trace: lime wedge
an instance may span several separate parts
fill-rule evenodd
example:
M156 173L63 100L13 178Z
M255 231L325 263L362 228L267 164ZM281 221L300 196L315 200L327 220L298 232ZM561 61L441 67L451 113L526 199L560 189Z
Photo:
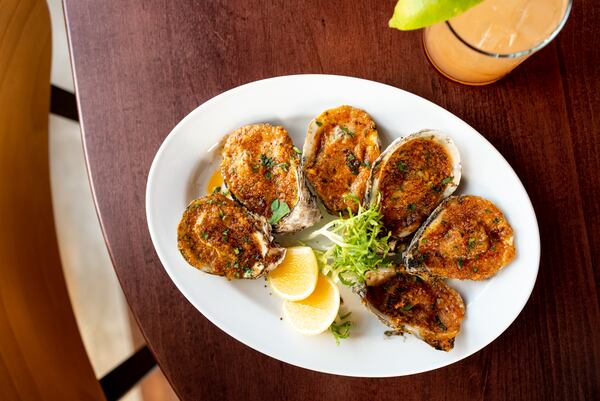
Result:
M399 0L395 7L394 13L389 22L389 27L401 30L412 30L421 28L435 24L449 19L463 12L481 2L483 0Z

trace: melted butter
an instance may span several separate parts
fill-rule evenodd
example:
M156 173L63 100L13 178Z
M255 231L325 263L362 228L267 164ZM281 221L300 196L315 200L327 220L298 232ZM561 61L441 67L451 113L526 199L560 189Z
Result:
M208 181L207 186L207 194L211 194L217 186L218 187L222 187L224 182L223 178L221 174L220 169L217 169L211 176Z

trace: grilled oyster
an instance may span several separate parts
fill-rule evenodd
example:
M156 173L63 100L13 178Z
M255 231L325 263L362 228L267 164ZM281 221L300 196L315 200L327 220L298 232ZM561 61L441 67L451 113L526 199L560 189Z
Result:
M438 131L424 130L403 138L399 138L392 142L381 154L374 164L368 183L367 202L380 202L384 225L392 232L392 236L401 238L412 234L443 199L452 194L460 182L461 172L460 156L456 147L450 137Z
M465 195L449 198L442 202L416 234L404 255L407 270L413 272L428 272L436 276L460 279L481 280L491 277L515 258L515 250L513 239L513 230L501 211L490 201L477 196Z
M376 273L378 280L370 285L364 287L362 297L365 304L382 322L397 331L415 335L436 349L448 351L453 348L455 338L459 332L465 312L465 305L459 293L450 287L441 280L427 275L414 275L407 273L403 266L398 266L393 273L388 269L380 274Z
M287 132L283 127L266 124L258 124L241 127L228 136L222 153L221 173L232 196L251 211L267 218L274 227L274 231L280 233L294 232L309 227L322 218L315 199L306 186L299 156Z
M303 151L303 161L307 179L312 190L321 200L328 211L334 215L345 214L349 208L355 214L358 208L356 199L362 202L365 196L365 190L371 167L380 153L379 138L374 122L365 111L349 106L341 106L334 109L327 110L310 122Z
M238 278L256 278L271 270L281 263L285 255L285 249L272 242L271 228L264 218L253 214L220 193L216 193L192 201L187 207L178 226L178 247L185 260L191 265L207 273L224 276L229 279Z

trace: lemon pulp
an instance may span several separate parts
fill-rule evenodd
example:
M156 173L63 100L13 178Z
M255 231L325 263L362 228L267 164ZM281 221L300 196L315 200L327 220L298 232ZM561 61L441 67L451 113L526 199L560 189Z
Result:
M303 334L310 335L315 335L327 330L336 317L339 309L340 301L339 291L335 283L328 277L323 275L319 275L316 287L312 294L306 299L299 301L284 301L283 309L284 319L290 323L294 329Z
M287 300L294 301L298 301L306 298L312 294L317 284L318 274L318 265L314 253L310 247L292 247L286 249L286 255L282 263L276 269L269 273L268 279L272 289L279 296Z

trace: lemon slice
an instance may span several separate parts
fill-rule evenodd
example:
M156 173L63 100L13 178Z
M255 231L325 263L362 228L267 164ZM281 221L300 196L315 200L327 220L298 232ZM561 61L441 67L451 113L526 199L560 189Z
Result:
M340 303L340 298L339 289L329 277L323 275L319 275L316 287L313 293L307 298L301 301L284 301L283 308L284 319L288 321L294 329L303 334L308 335L315 335L327 330L338 314Z
M395 8L394 13L389 22L389 27L404 30L412 30L421 28L435 24L449 19L463 12L481 2L483 0L399 0Z
M318 275L318 265L314 253L310 247L292 247L287 249L285 257L283 261L276 269L269 273L268 278L270 284L273 291L285 300L296 301L302 300L310 296L316 287Z

